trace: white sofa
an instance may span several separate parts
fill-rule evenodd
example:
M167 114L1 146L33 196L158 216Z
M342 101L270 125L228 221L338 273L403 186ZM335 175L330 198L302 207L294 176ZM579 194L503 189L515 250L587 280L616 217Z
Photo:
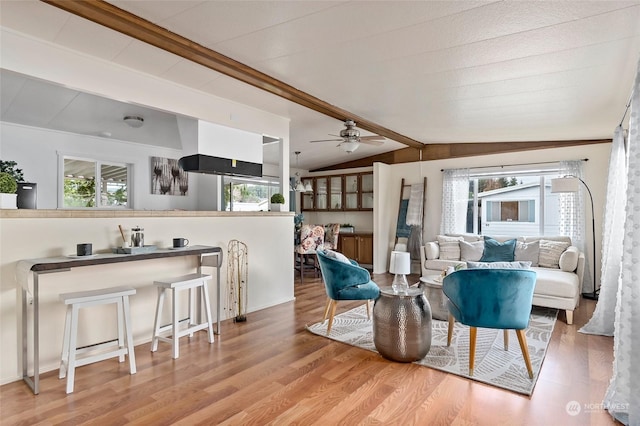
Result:
M527 261L532 262L531 269L537 273L537 279L533 299L533 305L558 309L566 311L566 324L573 324L573 311L578 305L582 286L585 257L576 247L571 245L571 238L563 236L543 237L535 237L518 237L515 252L515 261ZM468 261L479 261L483 250L484 238L480 235L456 235L438 236L436 241L426 243L421 249L421 273L423 277L441 273L449 267L466 267ZM502 243L514 237L491 237Z

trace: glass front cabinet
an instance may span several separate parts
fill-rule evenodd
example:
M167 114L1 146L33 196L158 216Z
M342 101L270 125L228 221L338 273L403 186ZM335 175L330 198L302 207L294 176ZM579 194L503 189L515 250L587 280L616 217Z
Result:
M312 211L369 211L373 209L373 172L336 175L307 178L302 178L303 185L310 182L314 192L302 193L302 210Z

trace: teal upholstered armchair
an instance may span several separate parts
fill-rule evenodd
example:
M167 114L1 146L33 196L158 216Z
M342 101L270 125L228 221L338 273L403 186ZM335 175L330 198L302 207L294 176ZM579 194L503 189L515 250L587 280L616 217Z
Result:
M455 320L470 327L469 375L473 375L475 355L475 344L478 327L500 329L504 330L505 351L508 346L508 329L515 329L530 378L534 378L524 331L528 327L536 278L535 271L524 269L468 269L455 272L446 276L443 281L443 292L449 299L448 303L449 315L448 344L450 346Z
M344 300L362 300L366 301L367 309L367 314L370 318L370 313L369 300L376 299L379 295L380 290L376 283L372 281L368 270L361 267L354 261L348 259L340 253L327 250L317 250L316 252L328 298L325 308L323 321L327 319L327 315L329 315L329 321L327 329L327 336L330 332L337 305L337 301Z

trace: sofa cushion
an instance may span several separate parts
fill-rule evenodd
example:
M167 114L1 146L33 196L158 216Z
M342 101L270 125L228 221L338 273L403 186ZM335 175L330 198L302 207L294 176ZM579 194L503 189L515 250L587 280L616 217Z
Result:
M467 268L472 269L530 269L532 262L524 261L502 262L467 262Z
M484 241L469 242L463 241L459 241L460 251L460 261L479 261L483 255L484 247Z
M518 241L516 245L514 256L514 261L527 261L531 262L531 266L538 266L539 252L539 241L535 241L527 243L522 242Z
M556 269L543 268L539 267L530 268L537 273L536 284L534 294L541 295L565 298L571 298L576 297L580 290L579 285L579 279L578 275L572 272L567 272Z
M439 249L439 245L435 242L427 242L424 247L424 250L426 259L438 259L440 253Z
M538 266L543 267L558 269L560 257L565 250L569 247L570 243L558 241L545 240L543 239L539 241L539 255Z
M440 271L444 271L449 267L466 267L466 262L450 260L434 259L429 259L424 262L424 266L426 270Z
M503 243L501 243L490 237L485 236L483 254L480 260L482 262L489 262L504 261L509 262L514 261L514 255L516 240L514 239L508 240Z
M437 236L438 245L439 245L440 254L439 258L443 260L460 260L460 251L459 242L462 241L462 237L450 237L439 235L441 236Z
M577 267L580 253L577 247L571 246L564 251L560 257L559 262L559 267L562 271L569 272L573 272Z

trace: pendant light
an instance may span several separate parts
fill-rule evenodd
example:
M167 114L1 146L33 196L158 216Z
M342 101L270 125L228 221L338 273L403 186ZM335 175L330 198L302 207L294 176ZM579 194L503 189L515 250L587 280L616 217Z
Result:
M299 172L296 172L295 175L296 176L294 190L297 192L305 192L306 190L299 177ZM296 169L298 169L298 157L301 152L299 151L295 151L296 159Z

